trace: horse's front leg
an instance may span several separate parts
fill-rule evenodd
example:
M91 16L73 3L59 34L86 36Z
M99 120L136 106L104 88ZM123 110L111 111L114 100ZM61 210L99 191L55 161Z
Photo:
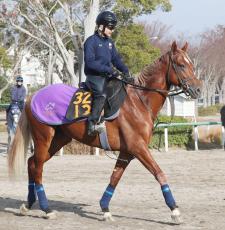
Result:
M165 175L161 169L152 156L145 143L141 144L140 144L133 147L133 153L146 168L152 173L155 178L159 183L161 187L162 193L164 197L166 203L172 212L171 217L174 222L178 224L181 223L180 211L179 210L171 191L167 181L167 179Z
M104 220L113 220L112 216L109 210L109 204L114 192L117 185L123 174L123 173L130 162L133 158L133 156L129 154L121 152L118 157L117 161L110 179L110 182L103 194L103 195L100 201L100 206L104 214Z

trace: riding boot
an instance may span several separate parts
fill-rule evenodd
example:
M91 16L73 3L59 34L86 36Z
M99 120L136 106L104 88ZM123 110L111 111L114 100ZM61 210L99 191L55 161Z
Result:
M92 108L91 113L88 119L88 135L93 136L97 134L98 133L102 132L104 127L103 126L102 124L98 124L98 123L100 119L101 113L103 109L105 102L105 97L103 96L99 96L101 97L94 97L92 103Z

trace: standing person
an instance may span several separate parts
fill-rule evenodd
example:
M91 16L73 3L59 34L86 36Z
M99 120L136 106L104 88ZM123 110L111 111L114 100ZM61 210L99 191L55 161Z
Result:
M88 119L88 135L94 136L98 132L102 132L102 126L99 121L101 113L103 109L105 103L106 97L106 86L110 77L114 77L113 76L115 72L114 68L118 69L121 72L128 78L131 78L129 71L127 67L123 62L120 57L111 38L110 38L117 24L117 19L114 13L107 11L103 11L97 16L96 21L97 29L94 34L87 39L84 44L84 72L86 76L86 83L92 92L93 96L92 109L91 113Z
M11 89L10 95L11 97L11 101L9 106L6 110L6 119L8 115L8 113L10 110L10 108L13 103L17 103L20 110L22 112L24 106L26 94L26 90L24 86L23 85L23 77L21 76L17 76L16 81L16 85L14 85Z

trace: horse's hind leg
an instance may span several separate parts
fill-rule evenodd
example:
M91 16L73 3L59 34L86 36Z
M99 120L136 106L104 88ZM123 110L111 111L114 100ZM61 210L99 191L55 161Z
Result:
M44 162L50 159L50 155L48 152L48 145L44 145L43 143L39 142L40 140L38 142L34 141L34 155L28 159L28 180L29 178L28 184L28 188L27 205L22 205L20 209L21 213L24 214L30 209L36 200L36 195L38 196L39 204L40 208L47 214L51 212L50 208L49 207L47 198L45 194L44 188L42 184L42 175Z
M45 139L49 140L44 144L40 142L40 139L35 139L34 144L34 156L30 157L28 160L28 174L29 178L28 193L28 203L27 207L30 208L36 200L36 196L35 192L36 192L38 197L40 208L46 213L49 218L54 214L49 207L47 198L45 194L44 188L42 184L42 174L44 162L45 162L51 158L58 150L66 144L71 141L71 138L67 137L68 136L60 135L60 131L56 131L53 138L49 137L52 135L50 135Z
M64 146L70 142L71 142L72 138L68 136L65 136L67 135L60 130L62 129L57 129L53 139L52 140L49 150L49 155L50 153L51 157L56 153Z
M113 220L112 217L112 216L109 210L109 204L114 192L117 185L123 174L123 173L130 162L133 158L133 156L129 154L121 152L118 157L117 161L110 179L110 182L103 194L103 195L100 201L100 206L104 214L104 220Z
M35 202L36 200L35 183L34 181L35 175L34 176L35 169L34 156L31 156L28 160L28 191L27 204L27 208L30 209Z

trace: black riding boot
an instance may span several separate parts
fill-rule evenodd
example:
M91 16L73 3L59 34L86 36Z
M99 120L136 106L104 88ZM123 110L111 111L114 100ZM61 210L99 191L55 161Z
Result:
M98 131L99 133L99 128L97 122L98 124L105 102L105 97L102 96L100 97L93 98L92 104L92 108L90 116L88 118L88 135L93 136L97 134Z

